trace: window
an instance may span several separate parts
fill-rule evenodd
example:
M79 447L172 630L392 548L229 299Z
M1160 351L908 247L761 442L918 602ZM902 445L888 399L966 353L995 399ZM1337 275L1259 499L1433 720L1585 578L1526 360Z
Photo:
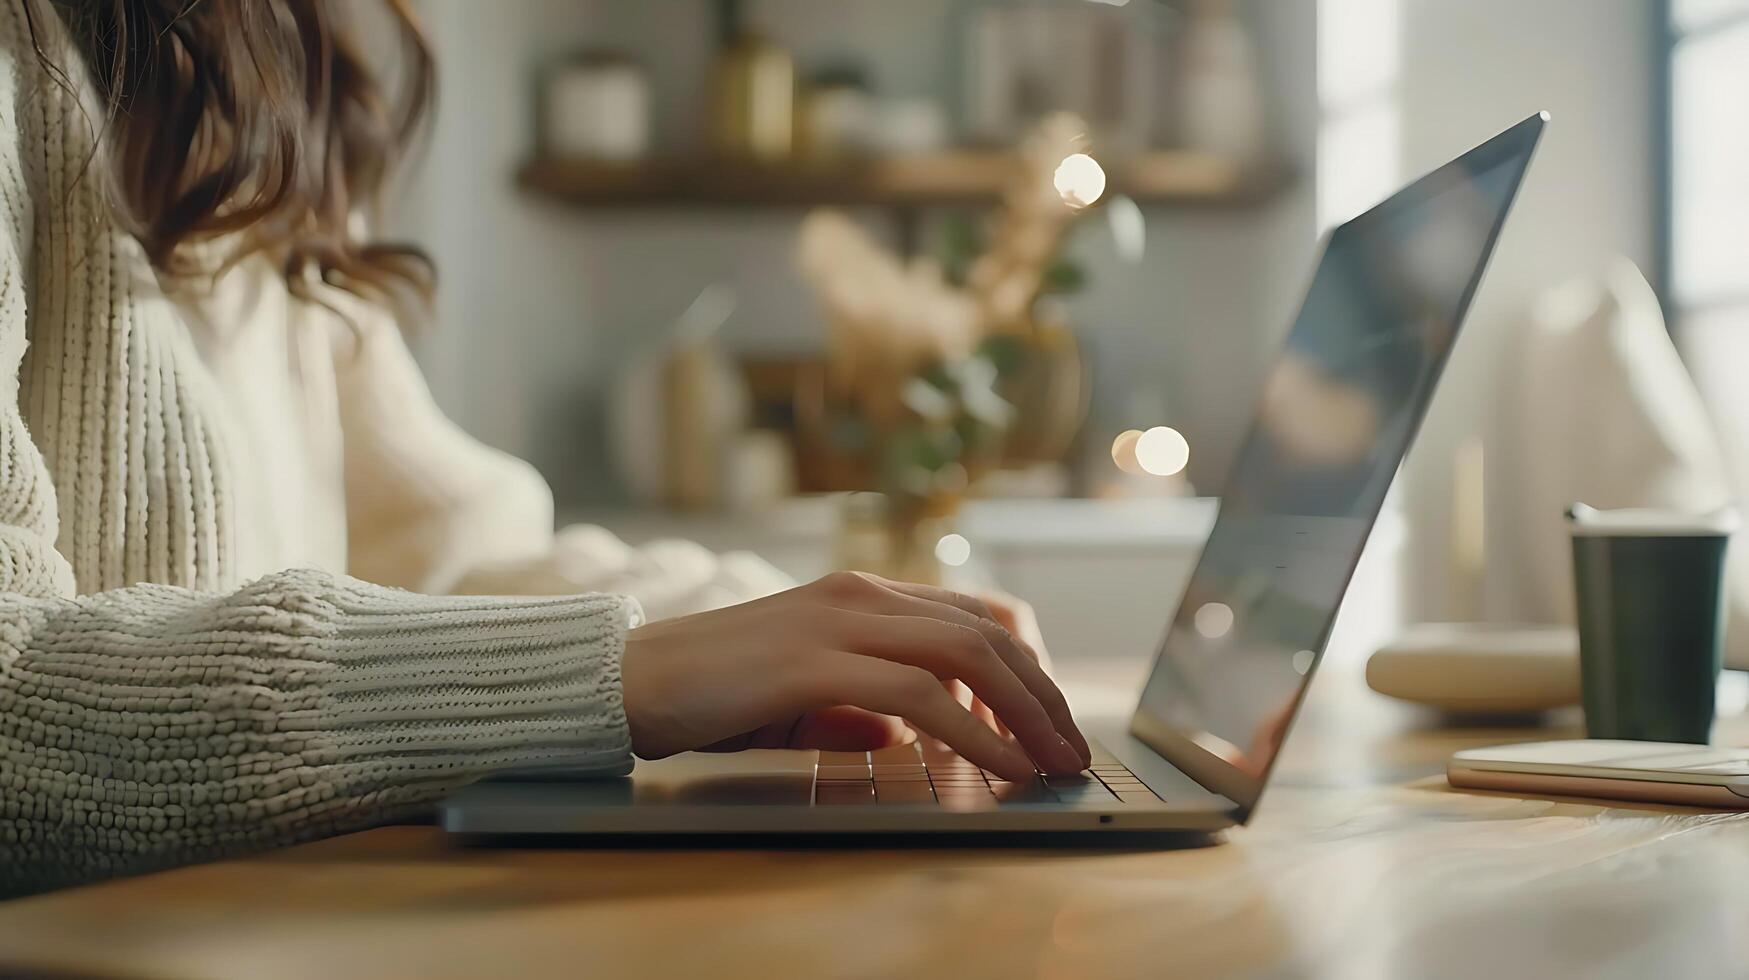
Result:
M1667 318L1697 385L1706 400L1732 478L1740 493L1749 486L1749 387L1741 382L1749 351L1749 115L1743 110L1743 94L1749 91L1749 0L1667 0L1669 119L1664 295Z
M1670 44L1670 116L1667 298L1673 323L1679 327L1749 319L1749 118L1743 110L1743 94L1749 91L1749 0L1672 0L1669 4Z

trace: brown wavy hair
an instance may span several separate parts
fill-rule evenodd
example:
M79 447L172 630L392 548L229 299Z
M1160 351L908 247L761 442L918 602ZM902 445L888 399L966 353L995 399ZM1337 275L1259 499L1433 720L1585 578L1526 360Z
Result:
M417 142L434 92L434 68L429 46L406 0L53 0L107 105L100 155L93 159L111 186L113 200L159 272L178 278L215 272L195 254L202 243L222 242L225 265L259 253L277 264L293 292L308 297L311 275L355 294L399 306L429 300L435 273L423 252L403 244L362 239L355 219L373 217L395 168ZM365 24L360 18L380 15L380 24ZM30 14L33 38L42 35Z

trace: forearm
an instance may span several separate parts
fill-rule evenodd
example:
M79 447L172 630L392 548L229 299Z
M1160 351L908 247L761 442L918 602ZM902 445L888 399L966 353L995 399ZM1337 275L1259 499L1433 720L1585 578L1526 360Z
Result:
M625 631L639 615L635 602L609 595L519 600L420 596L314 572L287 572L222 597L148 585L69 601L0 597L0 894L200 860L353 830L405 816L438 795L497 768L551 761L605 768L622 764L630 754L619 675Z

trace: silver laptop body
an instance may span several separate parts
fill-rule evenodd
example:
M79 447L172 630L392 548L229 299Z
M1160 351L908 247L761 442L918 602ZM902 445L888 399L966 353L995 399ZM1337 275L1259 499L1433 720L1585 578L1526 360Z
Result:
M866 754L758 750L729 754L691 753L638 765L628 774L573 779L561 770L507 774L466 787L440 805L441 823L452 833L490 838L894 834L1150 832L1196 838L1249 820L1305 692L1385 494L1418 427L1548 117L1538 113L1329 232L1308 294L1260 396L1252 427L1228 478L1217 518L1130 719L1081 719L1097 755L1089 773L1040 779L1031 785L1003 783L933 741Z

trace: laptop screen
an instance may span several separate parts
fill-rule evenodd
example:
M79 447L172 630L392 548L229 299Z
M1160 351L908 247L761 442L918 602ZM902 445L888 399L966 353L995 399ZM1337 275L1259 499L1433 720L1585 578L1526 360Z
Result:
M1544 122L1540 116L1529 119L1331 232L1305 302L1265 383L1250 431L1228 477L1215 524L1162 646L1132 724L1137 735L1206 786L1236 801L1246 813L1254 804L1319 656L1373 523L1421 418Z

